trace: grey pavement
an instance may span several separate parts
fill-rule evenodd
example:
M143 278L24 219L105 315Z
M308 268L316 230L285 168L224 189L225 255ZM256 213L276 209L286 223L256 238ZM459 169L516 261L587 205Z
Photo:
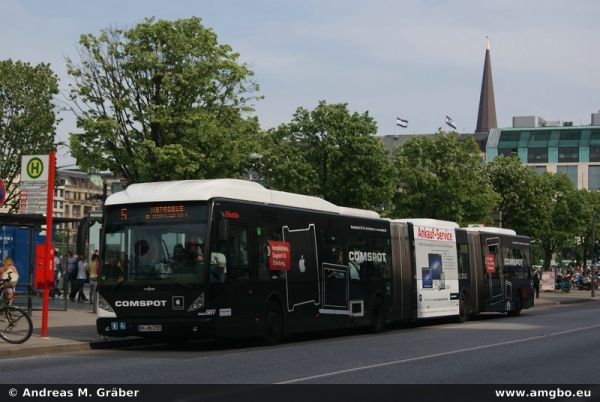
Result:
M76 352L103 348L118 347L138 343L139 338L109 338L101 337L97 334L95 324L96 316L92 309L92 305L88 303L76 303L68 301L66 310L64 299L51 300L48 316L48 328L46 337L41 337L41 328L42 314L40 310L41 304L41 297L35 295L32 299L32 318L34 325L33 334L29 340L22 344L10 344L0 339L0 359L18 356L28 356L51 353ZM591 291L572 290L566 293L556 292L540 292L540 298L536 299L534 308L554 306L564 304L592 302L600 302L600 291L596 291L596 298L591 298ZM20 298L14 304L27 308L27 298Z

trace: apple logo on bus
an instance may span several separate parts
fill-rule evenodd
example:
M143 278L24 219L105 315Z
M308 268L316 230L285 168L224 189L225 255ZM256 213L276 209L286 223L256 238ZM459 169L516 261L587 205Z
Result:
M305 264L305 260L303 255L302 253L301 258L299 261L299 268L301 273L304 273L306 269Z

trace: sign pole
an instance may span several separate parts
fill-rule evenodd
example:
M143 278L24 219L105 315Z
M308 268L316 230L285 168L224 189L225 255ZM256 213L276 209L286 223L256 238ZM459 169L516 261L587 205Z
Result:
M44 271L43 280L43 297L42 320L41 337L47 337L48 323L49 297L50 288L49 283L55 278L49 278L48 275L54 274L53 270L54 260L54 252L52 248L52 233L53 211L53 203L55 172L55 151L51 151L49 155L48 187L46 218L46 238L45 247L46 265L43 270Z

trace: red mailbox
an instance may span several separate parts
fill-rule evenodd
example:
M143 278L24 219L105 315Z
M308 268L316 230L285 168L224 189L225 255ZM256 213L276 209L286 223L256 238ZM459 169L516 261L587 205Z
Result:
M54 262L55 248L52 244L49 256L50 260L48 265L47 261L46 246L45 244L37 244L36 247L35 270L34 275L34 288L43 288L45 283L47 283L50 290L53 286L54 282Z

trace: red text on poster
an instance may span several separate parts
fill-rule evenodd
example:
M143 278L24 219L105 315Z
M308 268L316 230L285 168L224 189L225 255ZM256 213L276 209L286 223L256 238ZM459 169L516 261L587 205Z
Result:
M485 264L486 272L491 274L495 273L496 269L495 268L495 255L492 253L489 252L485 253Z
M276 271L289 271L291 268L291 251L289 242L273 241L268 241L269 253L268 262L269 270Z

